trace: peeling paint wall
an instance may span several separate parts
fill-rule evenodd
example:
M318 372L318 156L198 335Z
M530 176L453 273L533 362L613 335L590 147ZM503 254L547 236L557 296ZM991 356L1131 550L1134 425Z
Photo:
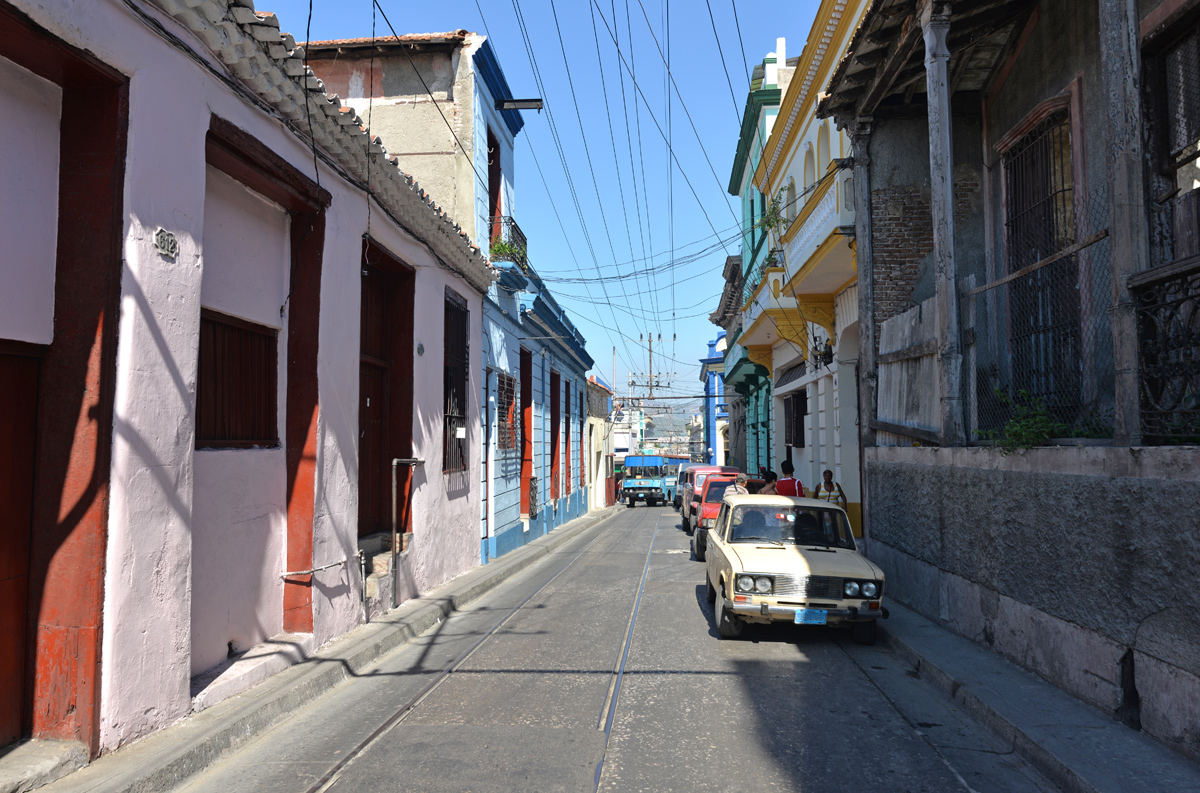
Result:
M192 657L194 598L206 587L205 569L233 563L219 539L207 552L207 562L193 555L196 527L210 526L236 537L235 522L277 509L274 451L236 453L236 465L195 451L195 407L200 309L210 298L205 262L213 232L206 233L206 134L213 114L238 126L331 193L324 238L319 334L317 456L312 565L335 565L313 576L314 640L318 646L361 622L360 582L353 555L357 548L358 360L362 237L368 226L379 243L416 270L416 338L426 349L414 364L414 454L429 461L417 476L414 492L414 541L402 571L410 593L423 592L478 563L479 454L472 454L467 472L441 474L443 294L448 285L466 298L470 309L470 409L478 413L481 297L462 277L437 264L427 247L401 231L336 172L322 164L315 175L313 152L292 132L227 87L140 22L123 3L16 0L17 8L54 34L130 77L121 310L118 344L100 684L100 748L107 752L190 714L192 668L206 666L212 657ZM254 628L246 640L278 629L272 589L282 568L275 548L287 527L274 518L261 518L262 563L247 566L246 571L254 605L239 596L237 622ZM227 311L287 327L276 294L249 306L235 306L239 281L226 284ZM159 226L177 236L180 254L172 260L155 251L152 237ZM165 27L201 52L205 46L170 18ZM214 494L241 471L247 491L226 490L219 505ZM478 450L478 423L468 422L468 448Z

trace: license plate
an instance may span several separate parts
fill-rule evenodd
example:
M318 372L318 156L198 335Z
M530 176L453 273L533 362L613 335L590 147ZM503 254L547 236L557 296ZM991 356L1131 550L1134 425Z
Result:
M805 609L796 609L794 620L795 624L806 624L823 625L827 623L827 610L821 609Z

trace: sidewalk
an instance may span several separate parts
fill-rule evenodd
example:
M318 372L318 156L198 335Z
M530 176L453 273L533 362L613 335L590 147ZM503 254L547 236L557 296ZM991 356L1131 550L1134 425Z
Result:
M1068 793L1150 793L1154 791L1200 791L1200 766L1008 661L993 652L943 628L901 604L890 601L890 619L879 623L881 640L972 717L986 726L1013 747L1016 753Z
M41 789L47 793L105 790L146 792L171 790L290 715L295 710L320 697L394 649L410 641L509 578L542 559L584 531L607 521L625 509L616 505L572 520L525 546L466 573L325 645L306 659L245 692L217 704L103 757ZM0 793L30 790L49 781L44 777L46 760L32 750L22 753L32 759L24 770L0 757ZM36 749L45 742L29 742L23 746Z

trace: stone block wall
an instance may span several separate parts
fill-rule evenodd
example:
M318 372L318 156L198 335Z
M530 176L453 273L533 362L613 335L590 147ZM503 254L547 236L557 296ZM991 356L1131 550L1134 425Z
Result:
M865 449L865 472L871 496L870 554L888 574L887 593L945 626L987 646L1135 728L1143 730L1192 758L1200 759L1200 594L1193 582L1200 559L1200 450L1181 448L1044 448L1006 456L991 448L900 448Z

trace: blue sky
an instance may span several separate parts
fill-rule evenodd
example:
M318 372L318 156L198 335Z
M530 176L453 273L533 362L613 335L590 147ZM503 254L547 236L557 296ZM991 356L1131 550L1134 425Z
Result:
M547 112L524 111L525 126L516 143L514 215L529 239L529 259L585 336L598 374L613 383L613 346L617 348L616 385L624 393L629 371L647 371L647 347L638 334L654 334L654 369L675 395L701 394L698 360L718 330L706 319L720 296L724 258L739 251L736 201L726 193L748 86L748 70L786 37L789 57L801 53L818 4L817 0L795 0L767 5L733 0L594 0L441 0L419 3L379 0L398 34L466 29L488 34L516 97L543 97ZM372 0L312 0L311 35L314 40L371 36ZM304 41L309 0L258 0L258 10L278 13L282 29ZM671 73L670 138L676 164L671 162L663 135L668 131L666 65L668 11ZM376 16L377 35L390 34L382 16ZM561 158L551 130L551 117L563 149ZM534 77L533 61L542 79L543 92ZM564 159L579 205L569 189ZM667 190L670 164L674 190ZM612 35L620 41L620 59Z

